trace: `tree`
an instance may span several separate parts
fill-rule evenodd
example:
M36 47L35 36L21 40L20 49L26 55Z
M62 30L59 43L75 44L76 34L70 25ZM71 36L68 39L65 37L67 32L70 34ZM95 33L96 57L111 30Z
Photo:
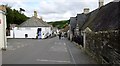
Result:
M28 19L28 17L23 14L21 14L18 10L12 9L11 8L11 7L6 5L6 10L7 10L6 14L7 22L7 27L9 27L11 23L12 24L18 24L18 25L22 23Z

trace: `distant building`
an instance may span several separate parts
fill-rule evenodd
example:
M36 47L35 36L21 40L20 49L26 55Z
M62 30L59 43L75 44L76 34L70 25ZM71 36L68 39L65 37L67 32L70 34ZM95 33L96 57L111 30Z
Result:
M43 22L42 18L37 18L37 13L38 12L34 11L34 16L29 19L16 27L13 28L10 32L10 36L7 37L10 38L41 38L41 39L45 38L51 34L51 26L44 21Z
M77 22L76 17L71 17L70 20L70 25L69 29L70 27L69 34L69 38L72 42L74 34L74 33L76 26Z

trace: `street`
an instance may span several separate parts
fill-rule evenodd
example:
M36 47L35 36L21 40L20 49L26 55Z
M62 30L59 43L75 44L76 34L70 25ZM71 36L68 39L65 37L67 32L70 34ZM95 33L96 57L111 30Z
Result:
M54 37L54 38L45 39L41 40L37 39L8 39L8 47L7 51L3 51L2 54L3 58L2 56L2 63L5 64L96 64L96 62L82 50L75 45L74 43L69 41L65 38L63 38L59 40L58 37Z

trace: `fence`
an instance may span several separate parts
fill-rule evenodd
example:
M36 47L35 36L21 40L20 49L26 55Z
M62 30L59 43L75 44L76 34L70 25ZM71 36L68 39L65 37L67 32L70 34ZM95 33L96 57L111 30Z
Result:
M106 31L92 32L86 33L86 50L90 52L91 54L92 52L93 57L94 57L98 58L96 60L99 62L105 64L103 63L107 64L105 63L114 64L120 64L120 42L119 44L120 40L120 37L119 39L120 35L120 31L116 30L112 30L114 31Z

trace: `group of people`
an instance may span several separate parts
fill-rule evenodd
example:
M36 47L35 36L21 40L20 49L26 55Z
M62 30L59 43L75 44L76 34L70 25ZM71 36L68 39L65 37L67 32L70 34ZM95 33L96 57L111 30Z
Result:
M60 40L63 36L64 38L64 34L61 32L60 31L58 35L59 37Z

